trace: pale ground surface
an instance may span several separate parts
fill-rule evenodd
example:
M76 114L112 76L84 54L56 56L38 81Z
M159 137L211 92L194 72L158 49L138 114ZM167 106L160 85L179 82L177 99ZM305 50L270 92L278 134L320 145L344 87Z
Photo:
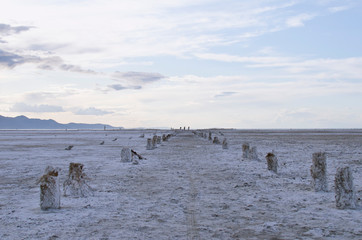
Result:
M352 168L357 197L362 196L362 130L336 131L267 131L213 130L221 141L225 136L229 142L229 149L224 151L220 145L213 145L206 139L198 137L187 131L181 132L154 150L146 150L146 139L156 133L161 135L172 131L150 130L124 130L116 131L0 131L0 239L362 239L362 207L355 210L338 210L335 206L333 184L336 168L346 164ZM92 179L88 182L94 189L94 196L83 198L61 197L61 209L42 211L39 206L39 186L35 183L48 165L62 168L60 183L65 181L70 161L84 164L86 174ZM329 193L314 193L310 186L311 179L309 171L312 160L312 153L326 150ZM121 147L130 147L148 159L137 165L120 162ZM243 160L241 147L244 142L249 142L251 146L257 146L260 161ZM266 170L265 154L273 149L279 160L279 171L277 175ZM70 152L63 149L71 144L75 146ZM138 137L145 132L145 138ZM104 145L98 145L104 140Z

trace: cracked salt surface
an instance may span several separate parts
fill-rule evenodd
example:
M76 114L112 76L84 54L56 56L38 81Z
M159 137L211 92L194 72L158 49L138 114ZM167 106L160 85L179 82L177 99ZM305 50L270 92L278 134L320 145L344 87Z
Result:
M333 181L337 166L349 165L352 171L357 198L362 196L362 130L300 130L296 131L280 130L269 131L259 130L213 130L213 137L227 138L229 150L195 135L190 131L180 131L166 142L162 142L153 150L146 150L147 138L152 138L155 133L160 136L172 132L161 130L81 131L12 131L0 130L0 239L362 239L362 209L350 210L338 210L335 205ZM47 165L61 168L60 183L65 182L70 161L84 164L84 171L90 179L88 183L94 190L93 196L83 197L61 197L61 209L42 211L39 205L39 187L36 183ZM311 185L310 167L312 163L312 153L326 151L328 192L314 192ZM123 147L131 148L148 160L139 160L139 165L121 162L120 154ZM256 147L260 161L242 159L242 145L245 141ZM279 162L278 174L268 171L264 155L274 150ZM70 145L74 146L70 151L63 150ZM143 133L146 138L139 138Z

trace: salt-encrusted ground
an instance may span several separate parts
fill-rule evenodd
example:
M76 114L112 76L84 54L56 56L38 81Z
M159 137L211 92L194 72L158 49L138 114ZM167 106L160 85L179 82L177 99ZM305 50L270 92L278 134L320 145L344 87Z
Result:
M352 169L357 197L362 196L362 130L303 131L211 130L221 140L226 137L229 143L229 149L225 150L207 140L196 136L190 131L182 131L153 150L146 150L146 139L154 134L161 135L172 131L150 130L124 130L120 131L0 131L0 239L362 239L362 207L355 210L338 210L335 206L333 183L337 166L349 165ZM83 198L61 197L61 209L42 211L39 206L39 186L35 183L48 165L62 168L60 183L65 181L70 161L84 164L86 173L91 179L88 183L94 188L94 196ZM310 166L313 152L325 151L327 155L328 183L330 191L325 193L314 193L311 188ZM137 165L120 162L121 147L130 147L146 158ZM245 141L258 148L260 161L242 160L241 146ZM279 174L274 174L266 170L265 154L273 149L279 160ZM75 145L71 151L63 150L70 145ZM138 138L143 132L146 138Z

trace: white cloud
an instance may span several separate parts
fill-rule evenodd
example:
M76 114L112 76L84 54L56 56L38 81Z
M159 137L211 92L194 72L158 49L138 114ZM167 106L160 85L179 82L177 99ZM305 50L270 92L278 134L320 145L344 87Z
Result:
M79 115L97 115L95 116L101 115L105 115L113 113L111 111L107 111L99 109L92 107L88 107L90 108L82 109L77 109L73 111L74 114Z
M64 112L63 108L60 106L48 105L44 104L38 105L29 105L25 103L16 103L8 110L12 112L17 112L21 113L26 112L40 113L51 112Z
M349 6L335 6L337 7L332 7L328 8L328 11L332 13L334 13L347 10L351 7Z
M286 70L290 73L299 74L306 74L314 78L321 79L319 78L332 79L358 79L362 74L362 57L356 57L335 59L331 58L319 58L311 59L295 58L280 56L240 56L225 54L203 53L196 53L195 56L201 59L225 62L235 62L244 63L247 68L258 68L273 69L277 68ZM285 74L287 77L289 74Z
M87 4L75 2L40 4L36 1L26 1L14 0L6 6L7 11L0 11L3 18L11 19L16 12L18 21L27 22L31 21L37 27L18 38L9 39L9 47L13 49L26 49L56 51L66 62L76 61L77 65L88 66L97 62L117 59L121 62L128 57L163 55L185 56L193 52L207 48L242 41L246 38L259 36L276 28L285 16L276 13L276 11L284 12L297 3L259 1L259 3L231 1L224 2L199 0L195 1L105 1L95 0ZM79 54L81 49L96 49L97 51L83 51ZM28 12L36 13L29 18ZM223 34L226 29L229 34Z
M240 56L225 54L204 53L196 53L195 56L201 59L228 62L235 62L255 64L264 64L269 65L267 64L282 63L286 63L294 60L294 59L286 57L270 56Z
M314 59L285 62L263 63L255 63L249 67L262 68L275 68L273 67L283 68L292 73L299 74L303 73L305 74L309 74L313 76L318 76L327 79L359 79L362 73L362 57L351 57L353 58L331 59Z
M317 15L314 14L310 14L304 13L296 16L291 17L287 19L286 20L286 25L289 27L299 27L304 26L304 23L312 19Z
M227 92L222 92L214 96L215 98L226 97L236 94L237 94L237 92L229 91Z
M117 126L134 127L171 126L180 122L196 127L292 127L305 125L318 119L325 119L329 117L331 121L341 114L349 114L359 108L357 101L353 106L345 96L362 96L362 82L354 81L349 82L343 81L326 81L318 80L304 76L294 79L278 79L278 76L270 76L266 73L256 76L224 76L206 77L189 75L187 76L171 77L163 85L150 85L145 89L134 91L111 91L106 94L98 91L65 89L59 92L42 93L40 98L34 97L35 92L25 95L26 99L36 102L51 101L48 105L55 106L61 105L66 110L55 116L58 121L66 123L70 121L87 122L103 122ZM351 110L346 110L325 106L325 110L330 113L321 116L321 98L334 107L333 101L350 105ZM296 125L292 118L306 119ZM80 108L76 106L95 106L91 108ZM287 112L280 112L279 118L275 118L282 108ZM31 107L42 105L31 103ZM347 124L351 120L345 120Z
M313 110L306 108L301 108L297 109L293 109L291 110L283 109L278 113L277 117L277 121L283 121L287 122L291 120L295 121L296 120L300 121L301 120L306 121L304 120L309 120L316 116L316 114L311 111Z

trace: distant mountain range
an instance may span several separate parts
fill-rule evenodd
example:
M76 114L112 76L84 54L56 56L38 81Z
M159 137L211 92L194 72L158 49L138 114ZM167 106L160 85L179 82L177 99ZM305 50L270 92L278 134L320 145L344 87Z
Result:
M20 116L12 118L13 117L5 117L0 115L0 129L105 129L103 128L110 129L115 129L115 127L109 125L101 124L94 124L74 123L62 124L50 119L49 120L33 119L28 118L25 116Z

